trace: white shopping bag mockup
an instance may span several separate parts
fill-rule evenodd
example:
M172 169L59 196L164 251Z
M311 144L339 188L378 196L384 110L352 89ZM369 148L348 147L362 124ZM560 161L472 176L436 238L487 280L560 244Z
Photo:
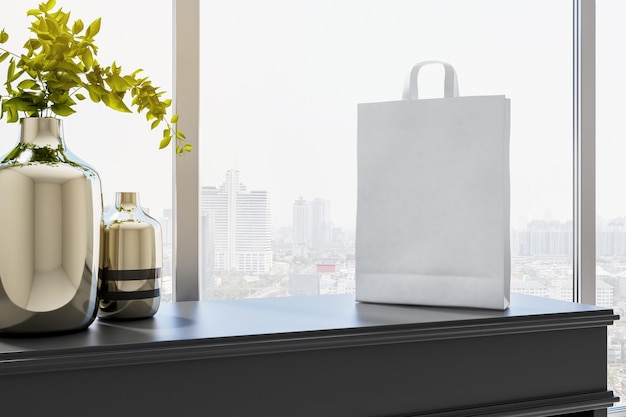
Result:
M414 65L406 82L402 101L358 104L358 139L357 143L358 183L356 250L356 300L364 302L483 308L504 310L509 306L510 286L510 219L509 148L510 100L501 95L459 97L456 72L449 63L428 61ZM441 64L445 67L444 98L418 99L418 71L426 64Z

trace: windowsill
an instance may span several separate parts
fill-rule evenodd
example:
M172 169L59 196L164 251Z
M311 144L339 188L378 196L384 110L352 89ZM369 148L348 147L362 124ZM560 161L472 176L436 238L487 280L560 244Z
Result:
M434 407L435 393L442 389L457 391L453 399L446 398L446 406L458 400L460 407L472 400L482 404L496 402L489 410L504 416L518 408L537 410L565 411L571 412L612 406L614 399L612 393L606 390L606 344L606 327L618 318L612 310L512 293L511 305L507 311L383 305L356 303L351 295L170 303L162 305L154 318L135 321L97 321L85 331L65 335L28 338L0 338L0 387L5 375L18 392L14 377L37 373L37 379L28 378L27 387L35 380L54 385L57 377L66 381L80 381L80 376L103 374L98 379L103 385L109 371L117 386L135 386L132 378L141 378L171 364L168 372L180 372L179 381L194 372L221 380L220 365L237 374L255 371L243 379L262 378L255 386L261 405L277 387L263 387L263 375L274 375L283 390L291 389L289 381L303 388L292 395L308 397L308 390L315 390L315 395L330 395L340 388L331 386L336 379L346 394L333 408L346 414L351 410L381 407L381 416L420 411L414 407ZM393 386L399 397L383 407L380 400L368 405L367 399L351 400L369 389L382 392ZM426 378L429 382L421 391L435 390L414 404L414 395L400 395L406 385L417 383L415 378ZM583 376L579 380L569 375L574 359ZM490 398L492 391L499 390L505 379L511 390ZM312 385L316 373L327 382ZM219 397L227 394L216 380ZM186 392L194 387L171 387ZM266 403L261 408L279 407L273 403ZM310 403L299 415L313 409ZM278 408L271 415L283 415ZM325 411L316 410L317 415L327 415ZM374 379L365 385L368 374ZM459 393L456 384L468 393Z
M353 295L337 295L195 302L163 303L154 318L134 321L109 321L97 320L85 331L64 335L29 338L0 338L0 353L2 357L0 375L18 373L127 364L134 364L216 357L288 352L292 351L374 345L383 343L420 341L473 336L486 336L542 330L561 330L586 326L608 326L617 318L610 310L516 294L512 294L511 307L505 311L473 309L444 309L436 307L397 306L355 303Z

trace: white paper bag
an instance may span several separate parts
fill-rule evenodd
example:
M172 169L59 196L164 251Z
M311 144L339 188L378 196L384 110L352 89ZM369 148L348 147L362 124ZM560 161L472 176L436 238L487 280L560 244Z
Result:
M405 85L402 101L358 104L358 186L356 252L356 300L366 302L486 308L503 310L508 307L510 291L509 143L510 101L502 95L459 97L455 70L449 63L428 61L414 65ZM424 64L441 63L445 67L444 99L418 99L417 81L419 70Z

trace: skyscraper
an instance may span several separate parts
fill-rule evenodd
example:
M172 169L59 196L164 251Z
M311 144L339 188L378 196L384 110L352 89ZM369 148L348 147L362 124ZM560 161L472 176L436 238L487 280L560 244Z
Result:
M331 230L330 207L330 201L323 199L317 198L310 202L311 211L310 209L311 247L316 250L322 250L328 248L330 244Z
M297 256L307 256L307 249L312 249L318 251L326 249L330 246L331 236L330 201L318 198L308 202L301 197L293 203L293 236L294 254Z
M211 243L210 236L203 236L206 245L212 244L213 266L215 271L237 271L253 273L265 273L271 271L272 261L272 244L271 217L269 195L268 191L247 191L245 185L240 182L239 172L235 170L230 170L226 173L225 182L219 187L202 187L201 200L201 210L207 221L213 223L204 230L212 230L213 238Z
M306 257L310 238L310 226L309 203L301 197L293 203L293 251L295 256Z

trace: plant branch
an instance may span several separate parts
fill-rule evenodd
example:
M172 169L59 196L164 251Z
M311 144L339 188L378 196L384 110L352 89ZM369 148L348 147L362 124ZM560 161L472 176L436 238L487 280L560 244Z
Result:
M16 58L20 58L20 56L8 50L1 47L0 46L0 51L6 52L7 53L12 56Z

